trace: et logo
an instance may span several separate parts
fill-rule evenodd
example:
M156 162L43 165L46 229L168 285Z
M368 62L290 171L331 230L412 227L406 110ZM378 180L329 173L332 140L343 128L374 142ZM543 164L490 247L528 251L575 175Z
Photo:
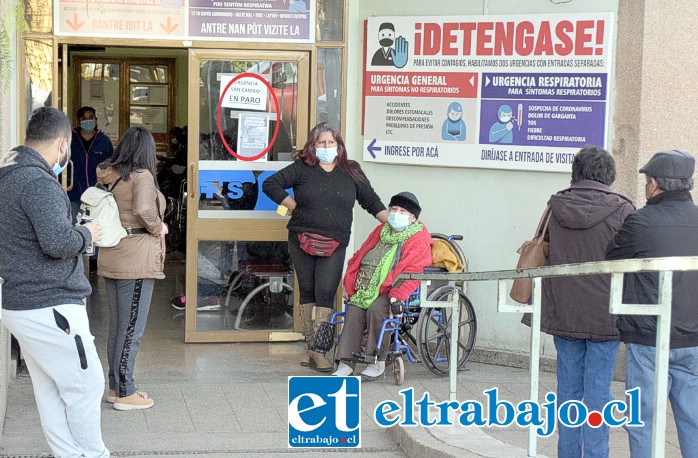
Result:
M361 410L360 377L288 377L288 448L361 448L360 436Z

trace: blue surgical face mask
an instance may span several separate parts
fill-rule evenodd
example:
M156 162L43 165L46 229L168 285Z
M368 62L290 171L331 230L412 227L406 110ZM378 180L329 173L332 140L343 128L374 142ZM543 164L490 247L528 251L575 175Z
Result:
M396 212L389 212L388 223L394 231L402 231L407 228L410 224L410 216L408 215Z
M337 147L325 148L316 148L316 154L318 158L321 162L328 163L333 162L337 155Z
M96 127L96 121L93 119L86 119L88 120L84 120L80 121L80 125L82 130L86 132L92 132Z
M52 170L57 177L65 168L67 165L69 161L69 157L66 150L66 157L65 162L62 166L60 162L61 152L60 148L59 148L57 160L55 164L53 165Z

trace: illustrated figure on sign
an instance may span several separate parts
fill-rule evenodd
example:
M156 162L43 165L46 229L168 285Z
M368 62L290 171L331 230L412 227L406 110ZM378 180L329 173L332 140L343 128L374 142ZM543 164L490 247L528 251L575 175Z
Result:
M378 40L381 47L374 54L370 65L379 66L393 66L397 68L401 68L405 66L407 62L409 51L408 43L403 36L395 37L395 29L393 23L381 23L379 29ZM394 48L391 46L395 44Z
M301 13L305 13L307 10L306 2L303 0L289 0L289 6L288 11L291 12Z
M512 143L513 139L513 133L514 121L512 108L508 105L504 104L499 107L498 112L498 117L499 121L492 124L489 131L489 141L495 143Z
M442 139L449 141L464 141L466 138L466 124L462 118L463 114L463 108L459 102L453 102L448 106L447 119L443 122L442 129Z

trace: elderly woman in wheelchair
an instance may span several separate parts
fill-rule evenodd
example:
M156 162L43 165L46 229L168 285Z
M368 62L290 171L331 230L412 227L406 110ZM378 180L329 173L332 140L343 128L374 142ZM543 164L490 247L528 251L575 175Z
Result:
M420 282L413 280L401 282L394 286L393 282L399 273L420 272L432 262L432 237L418 218L421 211L417 198L410 192L401 192L390 199L388 221L375 228L361 247L349 261L344 280L345 297L348 301L343 331L335 357L339 362L338 369L331 375L346 376L353 374L355 363L352 353L359 352L364 332L368 332L365 354L376 356L376 361L370 364L361 374L364 380L372 380L383 377L389 339L383 339L381 348L376 348L381 332L383 321L392 316L398 316L404 312L405 301L415 290Z

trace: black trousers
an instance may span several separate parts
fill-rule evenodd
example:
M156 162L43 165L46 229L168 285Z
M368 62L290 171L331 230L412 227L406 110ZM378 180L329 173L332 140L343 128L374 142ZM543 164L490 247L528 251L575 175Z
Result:
M346 247L339 246L330 257L312 256L304 252L300 247L300 243L298 239L298 233L289 231L289 252L297 277L301 304L314 303L319 307L334 308L334 301L336 292L341 279L346 251Z

